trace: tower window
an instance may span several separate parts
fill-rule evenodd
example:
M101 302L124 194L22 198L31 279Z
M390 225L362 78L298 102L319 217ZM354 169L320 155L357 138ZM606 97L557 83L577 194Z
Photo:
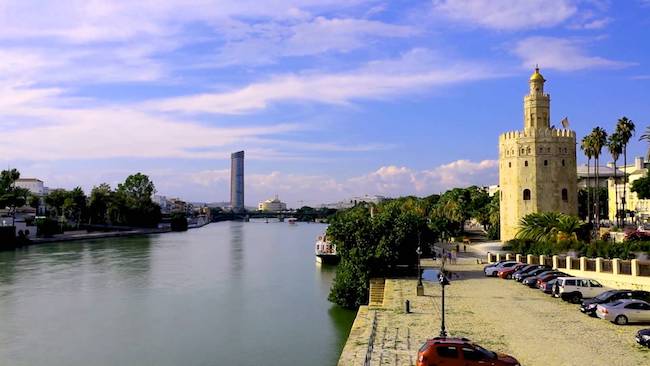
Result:
M526 168L527 166L528 168L528 161L526 160L524 164Z
M561 162L563 167L564 165L565 167L565 161L563 158Z
M564 152L565 154L569 151L568 150L567 148L564 148Z
M544 160L544 166L547 166L548 164L548 160Z
M511 162L509 162L508 165L509 168L511 168Z
M551 148L549 148L551 147L547 148L547 152L550 153L551 152Z
M540 147L539 150L540 153L543 153L543 147Z
M523 194L523 200L527 200L526 201L531 199L531 191L528 189L524 189Z
M525 150L523 147L521 150L521 151L522 156L525 152Z
M562 201L567 202L568 202L568 191L565 187L564 190L563 188L561 192L562 200Z

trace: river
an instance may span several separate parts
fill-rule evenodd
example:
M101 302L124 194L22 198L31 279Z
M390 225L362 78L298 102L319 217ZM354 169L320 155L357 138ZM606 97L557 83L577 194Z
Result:
M354 312L341 309L326 301L335 268L316 264L312 253L315 240L327 227L320 224L299 224L252 222L220 222L186 232L139 237L39 245L11 252L0 252L0 365L66 365L153 365L272 365L335 365L355 316Z

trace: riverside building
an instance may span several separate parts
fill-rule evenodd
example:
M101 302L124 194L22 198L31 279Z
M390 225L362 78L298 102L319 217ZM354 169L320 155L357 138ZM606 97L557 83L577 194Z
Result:
M524 129L501 134L499 138L499 175L500 197L500 233L502 242L514 238L517 232L520 219L529 213L553 211L576 215L577 210L576 143L575 132L567 128L557 129L550 126L550 95L544 93L545 80L537 67L529 80L529 94L524 97Z
M240 212L244 210L244 151L239 151L231 154L231 207L233 211Z

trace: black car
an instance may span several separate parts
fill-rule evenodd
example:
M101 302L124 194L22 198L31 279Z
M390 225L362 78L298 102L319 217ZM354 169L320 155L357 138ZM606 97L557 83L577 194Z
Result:
M580 311L593 317L596 317L596 309L598 304L603 304L622 299L635 299L650 302L650 292L639 290L610 290L604 292L593 298L583 301L580 307Z
M515 277L513 276L514 279L520 282L529 277L534 276L543 272L546 271L550 270L550 268L546 266L539 266L538 268L531 270L528 272L522 273Z
M638 331L635 338L637 342L641 345L648 347L650 347L650 329L643 329Z
M536 288L537 284L537 280L545 276L550 275L556 273L562 273L557 271L546 269L542 269L542 271L535 275L527 277L526 278L522 280L522 284L532 288Z
M526 265L516 271L512 273L512 276L514 279L515 275L520 275L520 274L529 272L539 267L539 265L531 264L527 264L529 265Z

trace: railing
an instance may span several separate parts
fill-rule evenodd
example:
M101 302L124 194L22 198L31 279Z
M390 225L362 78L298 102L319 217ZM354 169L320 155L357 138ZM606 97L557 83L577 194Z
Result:
M612 260L607 259L603 259L601 263L601 272L608 273L613 273L613 264Z
M553 261L552 257L545 257L544 260L544 264L550 267L552 267L553 263Z
M638 263L638 269L639 267L638 274L640 276L650 276L650 261L644 261Z
M578 258L571 258L571 269L580 269L580 259Z
M586 266L585 270L588 271L596 271L596 260L594 259L587 259L586 262Z
M631 275L632 273L631 261L630 260L626 260L624 261L620 261L619 264L620 265L619 269L619 273L622 274Z
M364 366L370 366L370 364L374 347L374 342L376 333L377 325L377 312L375 311L372 323L371 333L370 333L368 341L368 346L364 362Z
M558 259L557 264L557 268L560 269L566 269L566 257L564 256L559 256Z

